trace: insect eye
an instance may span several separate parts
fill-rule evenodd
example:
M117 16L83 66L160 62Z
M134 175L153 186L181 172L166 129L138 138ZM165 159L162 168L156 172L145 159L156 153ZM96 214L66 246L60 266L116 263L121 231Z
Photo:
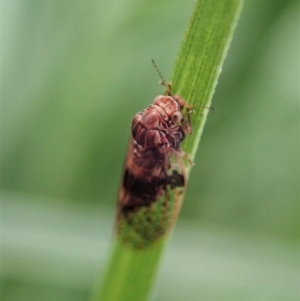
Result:
M179 95L175 95L174 94L173 99L177 100L176 101L179 105L182 110L186 105L186 103Z
M171 119L174 124L179 124L177 123L181 122L182 118L182 113L178 111L177 111L173 113L171 117Z

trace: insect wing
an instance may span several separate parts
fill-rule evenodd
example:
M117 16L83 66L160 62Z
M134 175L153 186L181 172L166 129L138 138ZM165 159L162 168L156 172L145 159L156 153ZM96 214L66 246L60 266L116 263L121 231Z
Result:
M118 237L126 244L134 248L143 248L152 244L170 230L178 214L181 205L180 200L185 184L185 167L181 155L176 151L172 149L166 154L170 163L168 170L164 172L162 176L158 177L152 177L151 181L146 181L142 174L136 173L133 175L132 171L138 170L139 166L136 166L134 158L134 143L131 138L126 161L124 175L122 181L118 202L118 210L116 220L116 228Z

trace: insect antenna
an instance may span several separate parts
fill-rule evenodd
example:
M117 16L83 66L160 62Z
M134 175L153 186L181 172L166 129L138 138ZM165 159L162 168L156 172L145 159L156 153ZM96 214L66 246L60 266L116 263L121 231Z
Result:
M154 60L152 59L151 61L158 74L161 79L162 84L163 83L166 83L163 76L157 66Z
M154 60L152 58L151 61L158 74L161 79L161 82L160 80L159 84L165 86L167 90L166 91L167 95L171 95L171 85L172 87L171 83L166 83L166 82L160 71L157 66Z

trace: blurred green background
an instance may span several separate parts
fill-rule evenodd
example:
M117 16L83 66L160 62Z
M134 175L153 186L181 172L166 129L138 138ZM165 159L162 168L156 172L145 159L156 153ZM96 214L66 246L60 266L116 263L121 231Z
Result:
M147 106L163 90L157 83L159 78L150 61L153 57L167 80L194 5L194 1L143 1L131 0L93 1L62 1L2 0L1 95L1 297L2 301L50 300L75 301L87 300L108 259L116 197L129 136L130 123L134 114ZM299 301L299 121L299 37L300 6L298 1L262 0L246 2L212 103L216 110L210 113L191 175L188 190L179 220L164 257L161 273L154 294L154 300L259 301Z

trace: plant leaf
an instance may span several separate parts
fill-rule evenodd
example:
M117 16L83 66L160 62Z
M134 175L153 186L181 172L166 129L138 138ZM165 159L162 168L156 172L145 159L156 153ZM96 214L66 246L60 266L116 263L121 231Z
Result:
M189 154L192 160L194 158L209 109L211 101L232 36L242 5L242 0L201 0L196 2L194 11L190 20L187 31L174 66L172 78L173 85L172 90L187 100L195 109L195 113L192 118L193 134L188 137L183 145L183 150ZM109 301L146 300L149 296L154 281L155 275L167 236L147 248L139 250L129 248L116 238L108 268L101 290L93 300Z

